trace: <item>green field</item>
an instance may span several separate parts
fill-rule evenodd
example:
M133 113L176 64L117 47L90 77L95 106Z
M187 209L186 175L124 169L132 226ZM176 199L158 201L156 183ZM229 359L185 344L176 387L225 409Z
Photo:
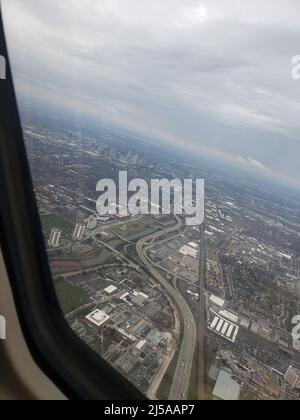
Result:
M47 214L49 215L45 215L41 216L41 221L44 234L49 234L52 229L55 228L62 230L64 234L69 234L73 231L74 227L71 223L53 214Z
M55 287L59 302L64 313L66 315L89 302L90 300L88 295L80 289L72 285L65 280L61 278L55 281Z

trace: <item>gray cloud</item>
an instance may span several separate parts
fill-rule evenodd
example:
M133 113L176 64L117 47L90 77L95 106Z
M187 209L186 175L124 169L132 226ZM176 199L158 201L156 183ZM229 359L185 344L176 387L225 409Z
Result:
M299 0L246 0L242 2L234 0L153 0L149 2L138 0L67 0L63 2L56 0L2 0L6 27L17 86L22 93L60 103L68 107L173 143L178 146L183 144L186 149L230 162L296 184L300 174L299 156L300 150L300 83L291 79L291 57L300 53L299 39L300 33L299 21L300 5Z

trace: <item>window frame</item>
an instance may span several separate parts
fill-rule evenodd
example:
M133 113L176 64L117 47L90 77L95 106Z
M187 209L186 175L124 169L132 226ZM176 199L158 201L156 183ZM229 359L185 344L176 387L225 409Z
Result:
M41 369L70 400L147 400L147 397L107 362L86 345L72 330L65 319L58 301L52 279L30 172L23 135L6 44L0 4L0 54L6 58L6 80L0 80L0 242L23 334L34 360Z

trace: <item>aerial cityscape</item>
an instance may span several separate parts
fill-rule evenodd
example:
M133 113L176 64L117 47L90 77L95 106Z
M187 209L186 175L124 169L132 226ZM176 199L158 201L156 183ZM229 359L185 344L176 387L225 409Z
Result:
M67 116L55 117L42 112L33 115L24 108L22 115L26 145L53 279L58 298L67 321L75 333L89 346L152 400L298 400L300 396L300 345L293 338L293 319L300 311L300 195L250 175L223 167L187 154L178 155L177 149L152 143L120 129L70 120ZM96 183L102 178L116 179L119 171L127 170L129 177L146 179L205 178L205 222L200 226L187 226L183 217L175 215L114 216L100 217L96 210Z
M38 1L1 0L6 37L28 156L53 283L66 324L89 347L151 400L300 400L300 130L299 107L300 99L299 0L238 1L234 0L125 0L50 0ZM170 211L166 211L164 199L158 202L151 197L135 198L137 206L157 210L133 213L118 199L124 192L118 180L125 171L128 182L140 181L149 186L153 180L204 181L205 187L198 223L192 224L188 210L178 212L178 190L169 188ZM116 186L115 195L108 203L115 212L99 212L100 180L109 180ZM200 195L195 192L187 202L190 209Z

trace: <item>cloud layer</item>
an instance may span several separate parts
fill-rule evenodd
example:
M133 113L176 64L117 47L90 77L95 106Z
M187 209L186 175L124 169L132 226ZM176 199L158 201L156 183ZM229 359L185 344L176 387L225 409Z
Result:
M25 0L2 0L5 22L17 86L22 93L60 103L66 106L170 142L196 152L227 161L297 184L300 177L300 81L294 81L291 76L291 57L300 53L300 2L296 0L244 0L154 0L150 1L134 0Z

